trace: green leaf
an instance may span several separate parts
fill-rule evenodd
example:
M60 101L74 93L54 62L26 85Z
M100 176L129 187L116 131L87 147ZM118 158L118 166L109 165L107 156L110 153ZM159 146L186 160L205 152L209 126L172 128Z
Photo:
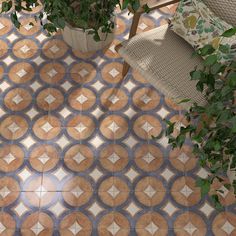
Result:
M184 99L180 101L176 104L179 104L186 103L191 101L191 99Z
M55 27L62 29L66 28L65 27L65 19L63 18L57 18L53 20L53 25L54 23Z
M222 98L223 97L224 97L228 95L228 94L232 92L232 90L230 86L224 86L221 91Z
M132 5L133 10L137 11L140 7L140 3L139 0L135 0L135 1Z
M143 7L144 11L147 13L151 12L150 11L150 9L148 5L146 3Z
M229 86L232 87L236 87L236 72L232 72L228 74L230 75L227 76Z
M228 45L224 45L220 44L219 49L221 52L226 54L229 53L230 49L230 46Z
M11 20L15 26L15 27L19 29L21 24L20 23L18 20L18 18L15 12L11 13L11 14L10 18L11 16Z
M219 72L223 72L225 68L225 65L223 65L219 63L214 63L216 64L212 65L211 69L211 73L214 75L218 74Z
M122 10L126 9L129 3L129 0L124 0L122 6Z
M211 66L217 62L217 55L211 55L209 56L205 59L204 64L206 66Z
M2 2L2 11L0 12L7 12L11 9L12 5L12 1L8 1L10 2Z
M95 32L93 37L96 42L99 42L101 40L99 35L97 31Z
M200 80L196 85L196 87L198 91L203 92L204 86L204 85Z
M196 182L197 187L200 187L201 191L201 196L202 198L206 196L209 192L210 190L210 186L211 184L209 180L208 179L198 178Z
M232 126L232 132L235 133L236 133L236 117L234 116L230 121L230 122Z
M203 56L203 57L213 53L214 51L215 53L215 47L214 49L212 45L205 45L204 47L200 49L200 55Z
M219 151L221 148L221 143L219 141L215 141L214 143L214 147L215 151Z
M168 136L174 132L174 125L170 125L166 130L166 136Z
M226 31L221 35L224 37L231 37L235 35L236 33L236 28L232 28Z
M224 208L221 204L219 200L219 199L218 195L215 194L211 196L211 198L216 209L220 211L224 209Z
M57 31L56 26L55 28L54 24L50 23L46 23L46 25L45 23L43 27L48 33L49 31L49 34Z
M177 146L181 148L182 147L184 143L186 138L185 135L181 134L177 136L176 140Z
M196 71L198 70L190 72L190 75L192 80L199 80L205 75L201 72L203 71Z

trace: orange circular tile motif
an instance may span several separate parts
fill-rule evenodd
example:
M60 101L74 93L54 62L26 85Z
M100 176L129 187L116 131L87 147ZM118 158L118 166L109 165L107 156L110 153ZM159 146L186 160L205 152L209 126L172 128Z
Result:
M137 198L139 202L146 206L155 206L161 203L164 198L166 194L166 190L162 182L154 177L144 177L138 182L135 188L135 195Z
M64 66L59 63L54 62L52 63L48 63L44 65L41 69L39 73L40 73L40 78L45 82L50 84L54 84L60 82L64 77L66 71L64 67Z
M116 24L115 33L116 35L120 35L120 34L124 33L124 32L126 29L126 24L125 23L121 18L117 17L116 18Z
M43 212L34 212L36 213L31 213L30 215L26 217L21 225L21 233L22 235L33 236L35 235L34 231L36 232L40 232L36 235L43 236L51 236L53 233L54 223L52 218L47 214Z
M160 122L156 117L149 115L141 115L143 116L139 116L135 121L133 127L133 129L136 135L143 139L151 139L153 135L155 137L159 135L162 131L162 126Z
M98 190L98 194L103 203L109 206L114 207L118 206L125 202L128 199L130 190L128 186L124 181L117 177L109 177L101 183Z
M115 48L119 43L120 45L121 41L115 39L110 45L103 50L103 52L107 57L112 58L120 58L120 55L116 52Z
M39 177L32 179L29 183L25 188L25 195L27 199L30 203L31 204L36 207L49 205L55 196L56 192L56 187L52 180L51 181L50 177L42 176L44 177Z
M122 117L117 115L112 115L108 116L104 119L101 121L100 130L103 135L108 139L112 140L115 139L119 139L124 137L128 130L128 124L126 120Z
M8 51L8 47L7 43L2 40L0 40L0 57L1 57L5 56Z
M73 117L67 124L67 131L69 135L73 138L77 140L81 140L89 138L91 136L95 129L95 124L93 120L90 117L82 115L80 115Z
M163 236L167 236L168 234L168 226L167 222L165 218L159 214L155 212L149 212L142 215L141 216L137 221L136 226L136 232L138 236L147 236L154 235Z
M31 58L37 53L38 47L34 41L29 39L24 39L19 41L13 45L13 52L16 57L23 59L27 59Z
M71 147L65 154L64 161L66 166L70 169L77 172L86 170L93 164L94 156L94 155L91 149L88 147L87 146L78 144Z
M0 171L7 172L12 172L17 170L23 164L24 160L24 154L23 149L16 145L11 144L13 145L5 145L1 147L0 148Z
M31 8L31 11L22 10L23 13L26 14L32 14L39 13L42 9L42 5L41 1L38 0L37 3L38 1L39 5ZM22 2L22 6L25 6L26 3L24 2Z
M48 145L42 145L35 147L30 154L29 161L33 169L40 172L44 172L48 171L52 169L56 166L59 161L59 155L57 150L54 146Z
M116 144L110 144L105 147L105 149L104 147L100 153L100 157L99 160L102 166L107 170L111 172L117 172L122 170L127 166L129 159L128 153L126 149L120 145Z
M1 16L0 21L0 23L2 26L0 30L0 36L6 35L12 28L12 24L10 20L6 18Z
M149 172L158 170L161 166L163 162L163 155L160 149L157 147L151 144L144 144L140 146L139 146L137 150L135 152L135 162L140 169Z
M228 212L221 212L223 213L219 213L214 219L212 225L212 230L215 236L232 236L236 235L236 215L232 213Z
M111 212L102 217L98 225L98 235L101 236L108 236L112 235L119 236L126 236L130 235L130 224L128 220L125 216L120 213L116 212Z
M4 69L1 65L0 67L0 81L2 78L4 73Z
M20 138L27 132L28 128L28 124L26 120L23 117L15 115L11 115L4 119L0 124L0 135L9 140L15 140Z
M38 107L43 110L48 111L54 110L60 107L64 102L64 97L60 90L53 88L46 88L39 93L36 98Z
M21 62L16 64L11 67L9 73L9 77L11 81L17 84L21 84L26 83L33 79L35 72L33 66L30 64L25 62Z
M122 73L123 66L122 64L117 62L113 62L105 65L102 70L102 76L103 80L104 80L109 83L113 84L121 82L123 78Z
M93 56L96 52L91 52L83 53L77 50L72 49L73 54L80 59L82 58L83 59L87 59Z
M101 102L102 105L108 110L112 111L116 111L120 110L126 106L128 102L128 97L125 93L125 92L120 89L112 88L108 88L110 89L105 90L102 94L100 98Z
M88 217L83 214L79 212L75 212L67 215L63 218L60 224L60 233L61 235L70 236L74 236L75 234L72 232L77 232L76 235L78 236L90 236L92 231L92 224Z
M170 151L169 158L171 163L173 167L180 171L189 171L196 167L197 162L197 158L195 157L193 153L193 149L189 146L185 145L180 149L181 148L176 148Z
M175 201L180 204L184 206L193 206L197 204L200 201L201 197L201 192L199 187L196 187L196 180L190 177L180 177L174 182L171 188L171 194Z
M71 92L69 96L69 102L70 106L76 110L78 110L82 111L90 109L95 103L96 101L96 96L90 89L84 88L80 88Z
M5 230L1 232L2 236L13 236L15 232L16 226L16 222L14 218L9 214L5 212L0 212L0 221L2 225L3 226L0 228Z
M132 75L134 80L138 81L139 82L144 84L148 82L147 81L137 70L133 70Z
M83 62L76 64L71 68L70 75L72 79L78 83L86 83L90 82L95 79L96 75L96 70L91 64Z
M25 18L21 20L20 19L21 26L19 30L17 31L21 34L25 36L29 36L34 34L38 32L40 29L40 25L39 21L36 22L34 18Z
M59 120L59 119L54 116L47 115L40 118L34 123L33 127L33 131L36 136L40 139L45 140L50 140L57 137L60 133L61 129L61 124Z
M79 177L77 176L67 181L65 185L63 186L63 190L62 194L64 199L66 202L67 203L72 206L77 207L81 206L85 204L89 201L93 194L93 190L91 185L85 178Z
M51 59L56 59L60 58L64 56L68 49L68 47L64 41L63 40L55 39L50 39L50 40L46 42L43 46L42 50L46 57L50 58Z
M4 99L4 103L7 108L13 111L20 111L25 109L31 104L32 100L32 98L29 92L25 89L19 88L18 88L10 90L5 96Z
M154 89L150 88L140 88L142 89L138 89L134 94L132 99L135 106L144 111L152 110L159 105L160 101L160 97L156 91Z
M137 33L140 33L148 31L156 27L155 22L149 18L148 18L144 16L140 18L139 24L137 29Z
M16 201L16 200L19 196L20 192L20 188L19 185L16 180L10 177L4 177L0 178L0 186L1 194L0 203L0 207L5 207L11 204Z
M178 216L174 223L174 231L176 236L187 236L191 235L196 236L207 236L207 226L202 218L198 215L192 212L186 212Z

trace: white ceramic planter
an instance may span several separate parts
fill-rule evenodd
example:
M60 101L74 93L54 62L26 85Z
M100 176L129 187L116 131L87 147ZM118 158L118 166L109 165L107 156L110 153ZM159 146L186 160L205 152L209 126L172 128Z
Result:
M114 33L106 34L102 33L100 29L99 34L101 41L97 42L93 39L93 35L88 33L91 30L85 30L78 28L74 28L69 25L66 25L66 26L62 32L63 38L66 43L74 49L86 53L84 52L96 51L104 48L109 45L113 41L114 37Z

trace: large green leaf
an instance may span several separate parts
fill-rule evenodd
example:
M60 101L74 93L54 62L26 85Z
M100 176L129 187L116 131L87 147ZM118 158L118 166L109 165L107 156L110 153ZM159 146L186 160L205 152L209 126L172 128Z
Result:
M224 37L231 37L235 35L236 33L236 28L232 28L226 31L221 35Z

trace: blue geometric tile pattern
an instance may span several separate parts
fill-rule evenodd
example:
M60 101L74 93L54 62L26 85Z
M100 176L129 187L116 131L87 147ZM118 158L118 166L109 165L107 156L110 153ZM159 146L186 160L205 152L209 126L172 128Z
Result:
M26 13L21 15L22 27L19 32L13 27L7 15L0 18L0 190L0 235L63 235L99 235L104 236L108 235L119 236L134 235L147 236L151 235L210 236L236 235L236 207L232 191L225 192L220 199L226 210L222 212L215 211L208 197L201 200L200 193L194 182L197 176L205 177L207 171L198 167L190 145L186 144L181 150L171 150L165 137L156 142L150 137L160 135L165 129L164 118L177 121L176 133L185 122L180 108L150 85L135 71L131 71L123 81L121 74L122 60L114 49L115 45L127 38L132 16L125 12L117 13L117 22L116 39L107 49L93 53L83 54L70 48L63 42L60 32L52 38L47 38L36 22L33 27L29 23L33 16ZM142 17L138 29L139 33L165 23L165 19L173 13L176 6L171 6Z

